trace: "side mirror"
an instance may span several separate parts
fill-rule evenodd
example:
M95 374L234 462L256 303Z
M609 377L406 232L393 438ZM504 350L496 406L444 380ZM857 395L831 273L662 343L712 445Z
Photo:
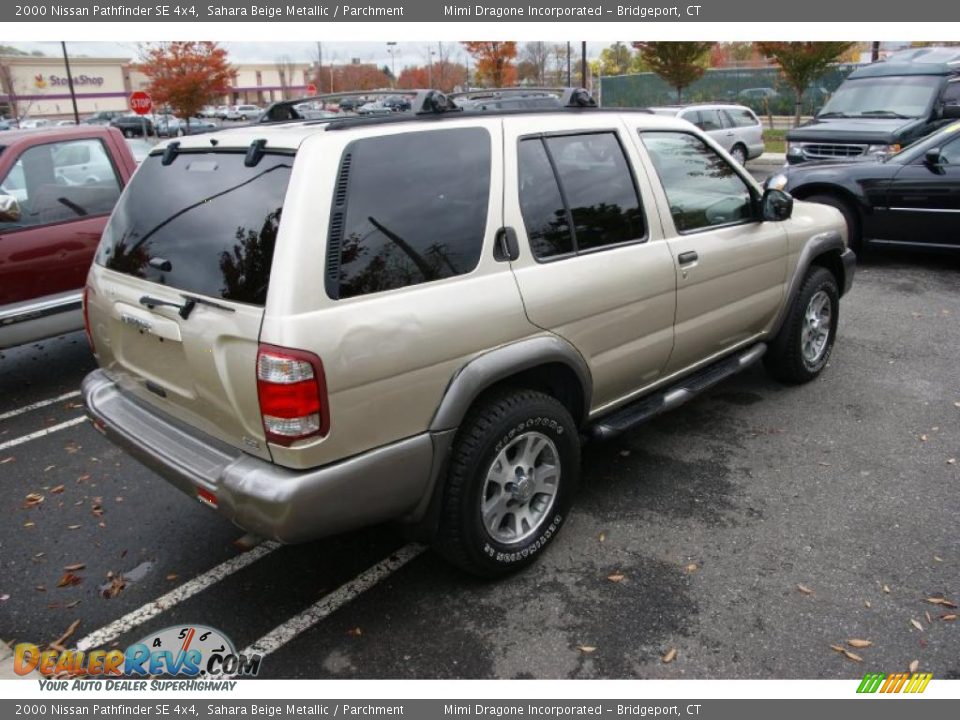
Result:
M939 167L941 163L941 151L940 147L934 147L928 149L924 154L924 163L931 167Z
M21 217L21 209L16 198L9 195L0 195L0 222L9 222L16 223L20 221Z
M761 216L764 221L783 221L789 219L792 214L794 202L793 197L785 191L773 188L767 188L764 192L761 201Z
M949 104L943 106L942 113L942 117L945 119L960 119L960 104Z

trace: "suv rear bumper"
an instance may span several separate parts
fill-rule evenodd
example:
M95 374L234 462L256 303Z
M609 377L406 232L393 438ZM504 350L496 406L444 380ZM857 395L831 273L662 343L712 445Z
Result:
M290 543L304 541L392 519L406 518L422 509L431 484L435 442L430 433L420 434L330 465L304 471L293 471L251 456L188 427L122 393L118 387L103 370L96 370L83 379L82 392L88 416L105 436L186 494L210 506L210 501L201 498L200 490L216 499L216 509L241 528L264 537Z

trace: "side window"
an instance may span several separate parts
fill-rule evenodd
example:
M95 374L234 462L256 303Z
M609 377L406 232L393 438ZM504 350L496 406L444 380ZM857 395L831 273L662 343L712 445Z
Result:
M957 137L941 148L940 158L943 163L951 165L960 166L960 137Z
M521 140L519 147L519 197L522 216L533 254L537 259L572 253L574 249L572 232L566 207L541 138Z
M37 226L107 214L111 211L120 194L120 184L112 163L100 140L90 139L40 145L26 149L0 184L0 192L15 196L21 207L20 223L6 225L15 227Z
M711 110L705 109L700 111L700 122L698 126L702 130L707 132L721 129L722 124L718 110L714 109Z
M327 293L334 298L346 298L394 289L471 272L479 262L486 226L490 190L491 138L482 127L405 133L357 140L348 146L341 161L329 231L327 275Z
M551 136L522 140L519 149L520 205L532 251L538 259L599 248L645 238L642 208L627 158L614 132L597 132L586 134Z
M727 161L696 137L690 134L677 132L641 132L641 138L650 155L666 194L677 231L682 233L713 227L754 220L752 193L748 185Z
M947 105L960 105L960 81L953 81L948 84L943 94L943 103Z
M730 109L721 111L725 117L725 126L738 127L749 127L758 125L759 122L749 109Z
M700 115L699 111L695 110L691 110L685 112L681 114L680 118L689 122L694 125L698 127L700 126Z

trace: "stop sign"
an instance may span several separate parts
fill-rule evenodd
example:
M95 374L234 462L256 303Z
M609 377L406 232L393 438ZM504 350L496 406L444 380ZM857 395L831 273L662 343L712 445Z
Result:
M141 91L136 91L131 94L129 98L129 105L132 111L139 115L147 115L152 109L152 101L150 96L148 93Z
M317 93L317 85L312 83L307 85L306 89L307 95L316 95Z

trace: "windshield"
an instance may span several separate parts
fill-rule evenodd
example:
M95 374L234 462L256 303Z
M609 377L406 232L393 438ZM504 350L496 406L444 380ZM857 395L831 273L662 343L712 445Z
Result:
M97 252L96 263L112 270L192 293L262 306L265 302L274 248L293 158L287 155L267 154L253 167L246 167L244 153L212 152L182 153L169 165L163 166L160 154L146 158L117 205Z
M931 76L912 76L896 76L848 80L838 88L817 117L893 117L914 118L924 116L930 107L942 82L942 78Z

